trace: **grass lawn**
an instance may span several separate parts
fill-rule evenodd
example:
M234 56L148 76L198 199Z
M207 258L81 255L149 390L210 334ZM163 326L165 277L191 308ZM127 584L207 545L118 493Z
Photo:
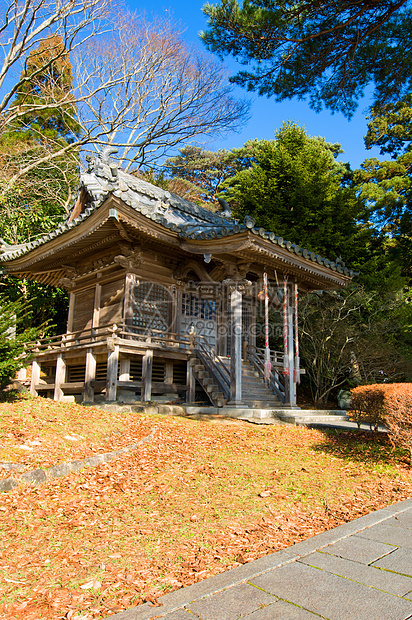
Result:
M0 461L22 463L28 470L119 448L153 431L154 439L115 461L50 482L38 488L21 487L0 497L0 619L12 620L99 619L145 601L155 601L158 596L275 551L381 507L412 496L412 479L405 452L393 449L385 436L345 431L321 431L285 426L257 426L233 420L201 421L156 415L111 414L75 405L60 405L48 400L27 398L10 404L0 403Z

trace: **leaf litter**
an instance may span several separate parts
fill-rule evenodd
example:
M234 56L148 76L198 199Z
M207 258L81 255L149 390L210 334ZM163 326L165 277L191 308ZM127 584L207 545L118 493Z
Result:
M38 488L22 487L1 497L0 524L0 618L20 620L101 619L124 609L146 602L156 606L158 596L281 549L371 511L411 496L412 482L404 453L394 450L383 435L374 439L367 433L330 432L283 426L260 427L238 422L230 425L196 421L182 418L122 413L121 421L111 413L103 413L111 422L106 422L87 408L94 424L105 429L103 433L96 432L89 444L95 451L105 451L109 442L128 441L141 431L143 437L153 430L153 440L114 461L51 482ZM49 433L78 434L90 438L90 434L79 421L85 409L74 405L63 407L36 399L36 424L20 419L21 427L30 439L31 428L42 437L42 417L48 421L54 415L58 424L47 426ZM38 455L38 464L52 464L53 455ZM68 442L72 450L78 450L79 442ZM118 427L122 435L112 435Z

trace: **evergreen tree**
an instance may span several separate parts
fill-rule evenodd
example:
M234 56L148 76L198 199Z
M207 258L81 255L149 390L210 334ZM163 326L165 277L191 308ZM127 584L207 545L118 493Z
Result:
M327 143L323 138L310 138L305 130L294 123L284 123L272 141L261 140L253 143L254 156L251 165L223 183L224 193L235 215L240 219L249 214L256 218L257 224L293 242L332 259L340 255L355 270L363 260L373 233L366 219L367 215L351 184L351 174L347 166L336 161L336 156L341 152L340 145Z
M318 111L323 103L330 109L343 111L348 117L352 114L367 85L373 83L375 87L375 102L385 103L396 100L411 90L411 48L409 41L412 25L412 15L408 0L327 0L323 2L312 0L274 2L270 0L221 0L217 5L206 4L203 9L208 18L208 29L201 35L208 49L221 57L231 55L247 68L238 72L231 80L251 90L282 100L296 96L301 99L308 96L312 107Z
M367 202L374 221L386 243L391 254L399 263L405 276L412 278L412 171L412 94L393 104L373 107L371 115L366 140L367 147L378 146L382 155L389 155L390 159L382 160L372 158L365 160L359 170L355 171L354 178L363 200Z
M27 364L29 356L26 350L26 343L34 340L42 336L46 329L45 325L36 328L30 327L25 327L29 314L27 307L19 301L10 302L3 294L0 297L0 390L4 388L20 368Z

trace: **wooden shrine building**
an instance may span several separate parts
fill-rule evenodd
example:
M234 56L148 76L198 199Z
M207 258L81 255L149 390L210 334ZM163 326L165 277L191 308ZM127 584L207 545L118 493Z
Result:
M226 405L253 407L295 406L299 358L297 338L297 293L346 287L353 274L339 261L333 262L255 226L254 220L248 216L242 224L234 220L229 211L214 213L122 171L109 156L110 149L106 149L91 161L87 173L83 174L77 199L67 220L55 230L28 244L10 246L0 240L0 266L5 273L68 289L70 300L66 333L37 342L32 369L31 392L49 396L57 400L143 402L165 399L191 403L201 400L219 407ZM265 321L269 315L272 339L280 351L271 350L269 366Z

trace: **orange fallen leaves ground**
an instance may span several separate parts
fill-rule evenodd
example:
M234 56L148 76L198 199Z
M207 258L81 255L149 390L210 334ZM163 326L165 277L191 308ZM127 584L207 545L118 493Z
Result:
M0 462L22 463L28 471L40 467L48 467L60 462L81 459L97 453L108 452L122 447L150 433L150 420L145 416L130 416L126 419L123 413L110 413L91 407L85 407L74 404L57 403L46 398L33 398L29 396L15 402L0 403ZM10 472L0 467L0 479L10 476ZM14 473L15 478L19 475Z
M412 478L403 452L393 449L383 435L376 439L369 433L329 432L282 426L255 426L240 422L207 422L171 417L123 414L107 437L90 443L94 451L105 451L107 442L130 442L135 432L146 435L154 428L154 441L113 462L54 481L36 489L25 487L0 496L0 618L10 620L100 619L145 601L155 602L158 596L280 549L370 511L412 496ZM75 405L68 405L65 431L71 431L69 417L74 415ZM44 416L50 416L56 406L62 408L47 401ZM40 428L43 401L36 399ZM46 460L50 466L50 456L43 455L38 461ZM123 435L114 434L118 423Z

